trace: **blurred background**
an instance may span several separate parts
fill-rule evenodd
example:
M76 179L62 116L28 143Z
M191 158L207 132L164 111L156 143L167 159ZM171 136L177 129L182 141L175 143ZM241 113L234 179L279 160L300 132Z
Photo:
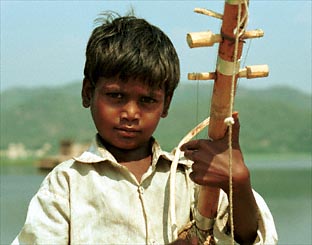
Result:
M164 149L171 151L178 143L182 137L209 114L212 82L187 81L187 72L207 72L215 70L218 46L190 49L186 42L186 34L190 32L209 30L219 34L221 24L220 20L193 13L194 7L203 7L223 14L224 1L48 1L17 1L1 0L1 68L0 155L1 159L0 186L1 190L0 201L0 244L8 244L13 240L24 223L29 202L47 173L58 163L86 149L96 132L92 123L89 111L81 106L80 94L85 56L85 46L95 25L94 21L102 11L113 10L123 15L131 9L140 17L161 28L171 39L177 49L181 65L181 82L177 90L171 106L168 119L162 120L155 135ZM310 0L276 1L250 0L248 30L263 29L265 34L262 39L246 40L241 61L242 66L249 65L268 64L270 68L270 77L252 80L240 79L234 108L239 111L241 124L241 144L252 175L253 186L265 199L274 217L281 244L312 244L311 231L311 151L312 147L311 134L311 11L312 5ZM206 137L206 131L197 137Z

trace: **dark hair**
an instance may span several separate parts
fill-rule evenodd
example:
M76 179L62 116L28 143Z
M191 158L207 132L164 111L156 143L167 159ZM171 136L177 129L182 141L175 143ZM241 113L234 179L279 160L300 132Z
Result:
M86 52L86 61L84 71L85 79L89 79L91 84L95 85L99 77L111 78L117 76L123 81L130 79L140 79L145 83L154 88L158 87L165 90L166 95L172 95L179 82L180 74L179 60L174 47L168 36L158 28L150 24L145 20L130 16L121 17L112 12L104 13L105 19L100 20L103 23L94 29L88 42Z

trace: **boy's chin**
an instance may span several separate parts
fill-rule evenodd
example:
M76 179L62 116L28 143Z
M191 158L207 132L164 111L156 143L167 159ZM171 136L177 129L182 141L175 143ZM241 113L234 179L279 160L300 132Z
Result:
M102 143L108 150L113 149L119 150L122 151L135 151L143 148L145 149L150 146L150 140L144 141L138 141L131 138L125 138L121 140L104 140L102 137L101 140Z

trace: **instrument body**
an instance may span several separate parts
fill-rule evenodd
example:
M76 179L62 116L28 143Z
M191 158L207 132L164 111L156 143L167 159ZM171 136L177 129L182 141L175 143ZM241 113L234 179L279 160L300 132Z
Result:
M227 130L227 125L223 122L227 117L231 116L231 109L233 106L231 100L232 89L236 90L236 86L239 72L239 61L242 53L243 45L243 40L239 40L238 47L235 47L236 37L236 32L244 28L246 22L242 22L241 26L237 27L237 18L240 13L240 19L242 19L246 10L242 1L236 1L225 1L223 19L221 30L221 35L222 39L219 45L217 62L210 111L210 122L208 128L208 135L210 139L217 140L223 138ZM215 218L217 214L217 209L219 197L219 189L205 186L200 188L198 208L200 213L204 216L210 218ZM239 4L241 4L241 8L239 12ZM237 52L235 55L235 49Z
M257 38L264 36L264 32L260 29L248 31L246 29L248 17L249 0L225 0L223 15L210 10L196 8L195 12L217 18L222 20L221 33L216 35L210 31L187 33L187 44L192 48L211 46L219 42L218 55L215 72L189 73L188 80L214 80L210 109L210 116L206 122L209 122L208 129L208 137L213 140L219 140L225 136L229 125L234 123L232 116L237 83L238 78L245 77L248 79L268 76L269 70L267 65L247 66L240 70L240 61L243 49L244 39ZM213 221L216 217L218 208L220 189L207 186L201 186L200 188L197 206L200 215L205 217L211 219L209 234L205 244L214 244L213 231ZM233 194L231 189L232 185L231 137L229 137L230 161L229 166L229 181L230 193L229 195L231 227L234 231L232 198ZM204 123L203 121L188 134L193 136ZM175 220L175 213L173 209L174 205L172 205L172 220ZM185 137L179 144L180 145L190 139ZM232 233L233 243L234 245L234 233ZM232 131L230 126L229 135L230 136ZM174 169L177 162L171 167ZM173 178L171 187L175 181ZM173 194L171 200L175 199Z

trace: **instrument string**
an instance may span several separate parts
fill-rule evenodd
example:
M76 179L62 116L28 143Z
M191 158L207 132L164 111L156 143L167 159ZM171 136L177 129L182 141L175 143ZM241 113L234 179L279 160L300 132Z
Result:
M199 79L197 79L196 84L196 126L199 122L199 105L200 101L199 96ZM198 135L196 135L196 139L198 139Z
M233 117L232 119L234 101L235 89L236 68L238 60L238 46L240 38L243 34L245 30L247 25L248 11L248 5L247 0L244 0L245 9L246 9L245 15L241 18L242 8L241 4L238 5L238 11L237 26L235 36L234 59L233 65L233 69L231 85L231 90L230 103L229 116L225 119L225 123L227 123L229 127L228 141L229 151L229 194L230 216L231 241L233 245L235 244L234 235L234 230L233 207L233 157L232 152L233 154L232 139L232 131L233 127L232 126L234 122ZM240 29L240 25L244 24L241 30Z

